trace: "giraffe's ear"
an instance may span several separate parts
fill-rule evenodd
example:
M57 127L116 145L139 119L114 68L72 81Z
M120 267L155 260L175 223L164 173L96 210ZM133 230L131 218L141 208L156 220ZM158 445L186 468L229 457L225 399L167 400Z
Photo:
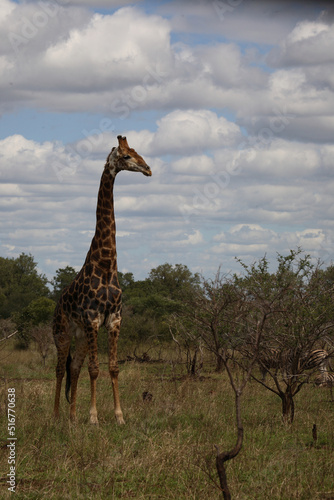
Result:
M112 152L117 148L114 147L113 146L111 152Z
M114 146L110 152L107 157L106 164L105 166L107 167L108 166L112 156L113 156L113 153L116 149Z

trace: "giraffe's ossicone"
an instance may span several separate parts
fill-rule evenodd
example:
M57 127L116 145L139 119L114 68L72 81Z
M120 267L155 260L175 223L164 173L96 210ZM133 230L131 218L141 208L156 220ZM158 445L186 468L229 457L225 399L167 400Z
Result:
M59 406L62 381L66 370L67 375L65 391L70 404L70 417L72 421L76 419L76 405L77 387L80 371L87 353L89 357L88 369L90 377L91 389L90 421L94 424L98 423L96 404L96 383L99 372L99 366L97 352L97 337L99 328L104 325L108 332L109 370L112 382L116 419L119 424L124 423L119 397L118 382L117 344L121 322L122 293L119 285L117 273L116 232L113 198L113 192L115 177L122 170L140 172L147 176L152 176L150 168L143 159L135 150L129 147L125 137L118 136L118 146L113 148L107 158L100 184L96 214L96 230L83 266L71 284L64 289L55 310L53 326L53 333L58 355L56 371L56 387L54 411L55 418L59 418ZM75 337L75 351L72 359L70 352L72 337Z

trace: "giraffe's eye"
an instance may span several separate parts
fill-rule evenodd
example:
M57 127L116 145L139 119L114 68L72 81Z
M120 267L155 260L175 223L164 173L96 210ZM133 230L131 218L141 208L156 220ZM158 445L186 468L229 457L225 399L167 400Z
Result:
M125 160L129 160L131 157L128 155L123 155L123 159Z

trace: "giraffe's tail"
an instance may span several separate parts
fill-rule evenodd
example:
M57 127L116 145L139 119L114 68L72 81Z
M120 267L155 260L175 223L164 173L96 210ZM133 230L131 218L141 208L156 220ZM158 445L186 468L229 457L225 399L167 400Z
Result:
M70 389L71 385L71 372L70 367L71 369L71 363L72 359L69 351L66 363L66 379L65 392L66 398L69 403L71 402L69 396Z

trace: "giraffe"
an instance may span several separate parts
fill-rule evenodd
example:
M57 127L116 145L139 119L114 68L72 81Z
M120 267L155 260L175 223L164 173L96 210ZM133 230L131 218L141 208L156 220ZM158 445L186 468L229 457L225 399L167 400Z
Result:
M121 322L121 291L117 275L116 232L113 199L113 188L116 175L122 170L140 172L147 176L151 176L152 172L142 157L137 154L135 150L129 147L126 138L118 135L118 147L113 147L108 157L102 174L98 196L96 215L96 230L83 266L71 284L64 289L55 309L53 325L53 333L58 355L56 371L56 388L54 410L55 419L59 418L59 405L62 382L66 370L67 374L66 387L66 396L70 404L70 421L76 421L77 385L80 371L87 353L89 357L88 367L91 389L90 420L91 424L98 424L96 404L96 384L99 373L99 366L97 352L97 336L99 328L104 324L108 332L109 368L113 391L115 416L118 424L124 424L119 395L118 382L117 344ZM72 360L70 353L71 338L75 336L75 352ZM67 397L71 388L71 398Z

